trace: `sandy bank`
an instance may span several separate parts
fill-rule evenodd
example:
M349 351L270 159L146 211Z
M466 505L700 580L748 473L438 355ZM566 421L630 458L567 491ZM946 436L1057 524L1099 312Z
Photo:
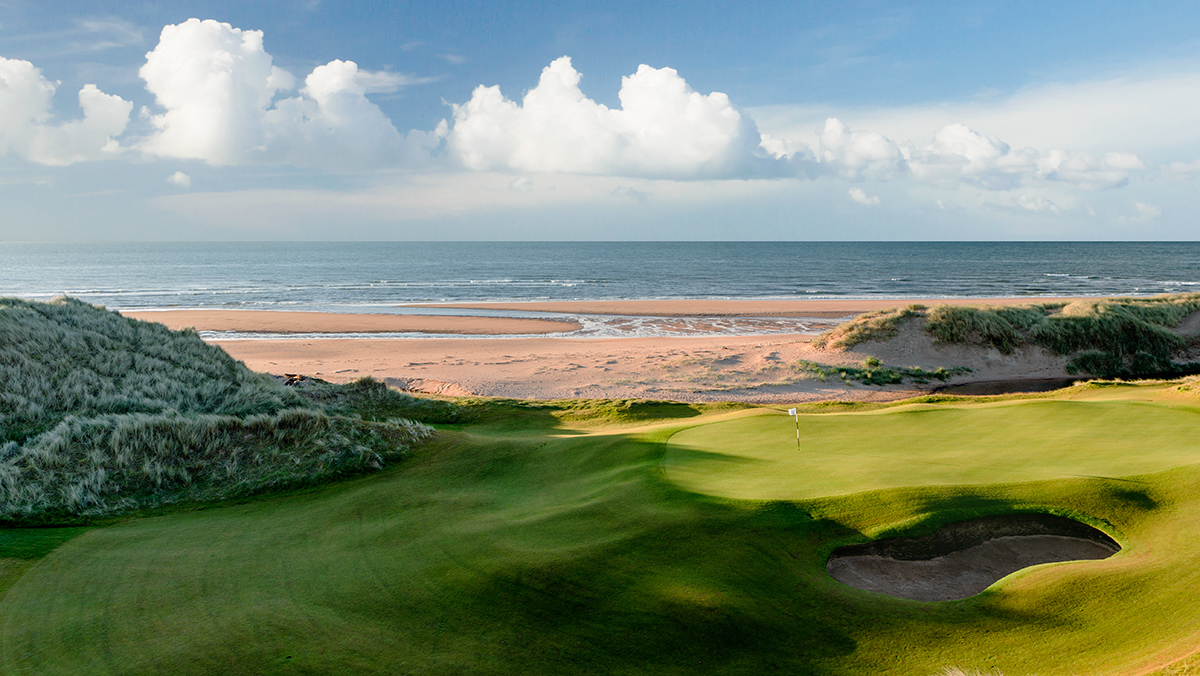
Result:
M848 364L855 358L818 352L804 336L723 336L719 337L682 337L578 339L564 338L413 339L403 340L331 339L271 341L222 341L219 345L254 370L275 373L304 373L340 383L368 375L406 389L452 395L470 394L537 399L570 398L650 398L694 402L736 400L769 403L782 403L833 399L890 400L919 393L913 388L892 389L807 379L793 367L799 359L845 360Z
M784 300L653 300L474 303L448 303L409 305L403 307L429 307L463 309L550 312L569 314L598 314L676 317L682 316L699 317L741 316L754 317L812 317L833 318L846 317L870 311L918 303L931 306L940 304L963 305L1011 305L1074 300L1070 298L1021 297L1023 298L953 299Z
M162 323L173 329L190 327L198 330L261 333L416 333L481 335L546 334L578 330L582 325L572 322L537 319L492 317L365 314L248 310L165 310L161 311L126 311L122 315L142 320Z

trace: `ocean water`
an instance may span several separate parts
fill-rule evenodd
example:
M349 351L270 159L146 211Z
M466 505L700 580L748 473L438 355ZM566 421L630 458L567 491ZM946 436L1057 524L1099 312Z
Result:
M719 298L726 299L814 299L1143 295L1200 290L1200 242L1173 243L934 243L746 242L528 243L404 243L123 243L77 244L0 242L0 295L44 300L63 293L114 309L211 308L315 310L339 312L444 313L448 311L402 305L441 302ZM793 320L709 322L696 330L641 321L573 317L586 323L581 335L676 335L683 333L811 332L824 328L824 323ZM534 315L520 312L453 311L457 314Z

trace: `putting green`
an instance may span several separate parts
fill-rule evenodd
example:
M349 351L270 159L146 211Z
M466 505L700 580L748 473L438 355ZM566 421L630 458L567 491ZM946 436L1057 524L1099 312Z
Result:
M664 461L668 478L690 490L725 497L760 500L805 499L909 486L1011 483L1070 477L1120 477L1148 473L1200 462L1200 409L1134 401L1083 401L1035 400L971 406L924 405L859 413L835 413L800 415L801 441L797 451L794 418L774 413L701 425L677 433L671 438Z

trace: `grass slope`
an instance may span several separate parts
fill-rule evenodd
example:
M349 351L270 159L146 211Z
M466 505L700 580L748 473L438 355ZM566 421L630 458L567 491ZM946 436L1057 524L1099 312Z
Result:
M0 521L49 522L75 521L180 502L224 499L378 468L429 436L431 429L408 421L360 415L360 409L424 412L427 405L404 406L413 400L369 381L345 389L322 384L306 396L246 367L220 349L204 343L194 331L175 332L157 324L137 321L65 297L46 304L0 297Z
M701 441L739 443L733 427L775 435L786 418L728 409L672 408L666 421L621 417L618 405L566 409L490 403L485 416L447 431L410 461L366 478L237 505L137 519L76 534L28 568L0 599L0 674L94 673L663 674L936 674L949 667L1017 674L1138 674L1200 645L1200 545L1192 532L1200 517L1200 470L1186 454L1194 418L1200 402L1168 386L1090 390L1009 405L951 402L923 411L900 407L861 415L828 414L828 439L839 425L864 448L891 448L905 421L919 419L927 439L962 437L963 425L987 424L975 434L991 441L963 450L954 484L928 485L893 452L891 471L906 475L906 485L884 488L811 469L786 469L787 444L756 451L745 442L736 461L707 458L695 448ZM1105 527L1126 549L1106 561L1043 566L1019 572L978 597L955 603L919 603L872 594L836 584L823 569L832 548L887 532L926 532L959 517L1033 509L1071 515ZM789 501L734 500L698 492L730 493L725 473L750 472L776 462L777 492L817 483L819 497ZM1089 419L1104 422L1110 443L1093 458L1082 452L1062 457L1065 429L1078 441ZM1023 466L1036 474L1005 483L982 483L1013 449L1031 443L1042 450L1020 450ZM686 466L708 468L685 489L671 481ZM1077 476L1097 469L1138 474L1121 477ZM926 448L917 444L906 455L918 459Z

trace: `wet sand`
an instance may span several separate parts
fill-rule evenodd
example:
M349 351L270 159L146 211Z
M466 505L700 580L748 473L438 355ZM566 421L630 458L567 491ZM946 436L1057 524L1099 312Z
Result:
M191 328L206 331L288 334L301 333L414 333L483 335L544 334L574 331L582 327L579 323L557 320L495 317L405 315L245 310L162 310L158 311L124 311L123 316L161 323L173 329Z
M455 309L496 310L574 314L600 314L633 316L692 317L811 317L834 318L847 317L870 311L913 304L934 305L942 304L959 305L1016 305L1047 302L1069 302L1074 298L1035 297L969 299L963 298L925 299L748 300L644 300L622 301L586 301L474 303L440 303L400 306Z

